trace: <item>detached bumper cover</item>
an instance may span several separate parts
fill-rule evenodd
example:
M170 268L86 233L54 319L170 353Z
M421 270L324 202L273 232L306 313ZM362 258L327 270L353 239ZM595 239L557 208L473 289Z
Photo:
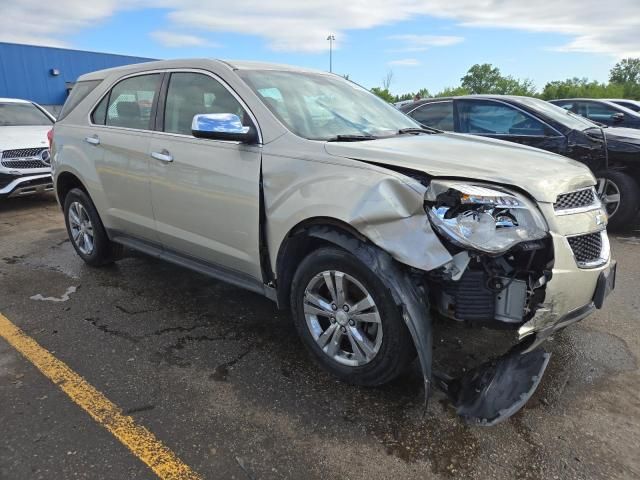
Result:
M491 426L499 423L507 419L520 410L533 394L537 388L548 364L551 355L540 348L523 354L517 345L513 350L470 371L461 377L453 379L438 379L438 384L450 398L458 414L469 423L481 426Z

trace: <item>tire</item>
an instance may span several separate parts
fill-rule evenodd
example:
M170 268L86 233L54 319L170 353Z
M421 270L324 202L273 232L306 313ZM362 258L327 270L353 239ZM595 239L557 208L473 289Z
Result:
M123 252L123 247L110 241L95 207L87 193L80 189L74 188L67 193L64 202L64 210L65 222L70 241L77 253L89 266L101 266L109 264L120 258ZM91 242L87 242L87 236L91 237ZM78 228L78 219L80 219L80 228Z
M294 322L299 335L315 361L324 369L342 381L347 383L365 386L375 386L387 383L405 371L416 355L414 344L391 293L375 273L353 255L339 248L324 247L311 253L302 261L293 278L290 299ZM324 300L340 299L336 287L340 275L345 286L344 303L352 308L345 324L344 308L336 304L337 310L330 304L326 305L321 314L314 315L311 311ZM334 349L331 340L322 348L331 327L338 336L337 330L341 328L341 347L333 357L329 351ZM359 309L365 303L358 301L361 297L373 299L374 307ZM327 287L326 276L321 274L328 272L335 293L333 297ZM375 322L368 321L377 316ZM356 342L359 334L361 343ZM335 314L332 322L330 314Z
M596 174L598 181L597 187L599 195L603 201L603 205L609 215L609 227L613 230L622 230L631 226L637 216L640 203L640 188L635 180L630 176L623 172L615 170L606 170ZM607 190L619 192L620 201L615 209L603 199L602 194Z

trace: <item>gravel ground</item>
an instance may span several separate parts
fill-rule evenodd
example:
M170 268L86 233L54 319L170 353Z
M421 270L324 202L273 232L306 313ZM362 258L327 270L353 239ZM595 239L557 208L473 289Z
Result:
M619 264L617 288L602 311L556 335L546 346L553 356L538 391L521 412L505 423L491 428L470 427L459 420L444 395L436 393L425 413L422 407L422 391L418 367L384 388L366 389L340 384L312 364L296 336L289 316L264 298L135 253L110 268L94 269L84 265L69 244L60 211L52 196L6 200L0 203L0 311L154 434L204 478L267 479L271 478L340 479L426 478L517 479L532 478L585 479L640 478L640 376L638 372L640 303L640 228L623 236L612 234L612 245ZM0 479L70 478L119 479L154 478L153 473L2 339L0 343ZM507 344L506 334L439 325L436 332L437 357L472 363L469 350L491 353ZM31 299L35 296L62 298L66 292L69 300L56 302Z

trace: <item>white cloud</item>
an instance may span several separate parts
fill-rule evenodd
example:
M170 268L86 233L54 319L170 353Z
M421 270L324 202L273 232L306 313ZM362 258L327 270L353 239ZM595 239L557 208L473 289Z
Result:
M412 58L408 58L404 59L400 59L394 60L388 62L388 65L392 66L396 66L413 67L421 65L421 63L418 59Z
M227 32L257 36L263 39L270 49L287 51L320 52L328 49L327 34L334 33L338 48L349 31L373 28L428 16L450 19L462 26L499 28L566 35L567 39L555 48L562 51L602 53L616 57L640 56L640 36L637 31L640 20L640 2L636 0L614 0L605 6L601 0L524 1L486 0L354 0L347 2L343 0L246 0L238 3L225 0L209 0L203 4L202 0L63 0L44 2L40 0L14 0L3 2L2 13L4 24L12 27L0 30L0 40L29 43L62 44L79 31L91 28L119 11L146 7L168 9L167 22L157 28L179 29L197 37L197 29L206 32ZM459 38L426 35L415 31L413 47L417 49L438 46L436 39Z
M210 42L203 38L198 36L165 31L155 31L150 33L151 37L165 47L175 48L184 47L203 47L216 48L221 45L211 42Z
M458 36L440 36L428 35L406 34L394 35L387 37L390 40L399 42L402 46L393 50L396 51L417 52L426 50L432 47L441 47L454 45L463 42L465 38Z

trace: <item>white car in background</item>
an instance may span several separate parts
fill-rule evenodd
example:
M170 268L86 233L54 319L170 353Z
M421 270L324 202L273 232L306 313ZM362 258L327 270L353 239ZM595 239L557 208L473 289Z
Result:
M0 98L0 198L23 196L52 190L52 183L48 134L56 119L39 105L29 101L16 99Z

